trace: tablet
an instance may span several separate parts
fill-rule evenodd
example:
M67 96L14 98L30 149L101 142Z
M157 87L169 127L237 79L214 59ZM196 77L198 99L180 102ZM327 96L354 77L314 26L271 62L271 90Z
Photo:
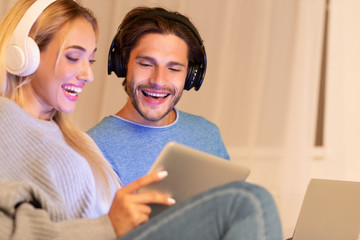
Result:
M238 163L230 161L174 142L169 142L164 148L148 173L159 170L164 170L168 171L168 175L164 180L149 185L141 189L139 192L154 191L159 191L169 195L176 200L176 204L180 203L198 194L215 187L218 186L235 181L241 181L246 179L250 173L250 169ZM168 206L152 204L152 211L150 218L167 209Z

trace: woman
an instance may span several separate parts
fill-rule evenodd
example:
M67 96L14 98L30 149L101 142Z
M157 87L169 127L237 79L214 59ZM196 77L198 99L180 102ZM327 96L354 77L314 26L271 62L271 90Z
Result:
M167 172L159 172L143 177L119 190L119 184L115 174L94 143L87 135L77 129L65 118L64 113L73 112L79 94L86 83L93 81L93 75L91 65L94 61L98 30L96 20L90 12L72 0L19 0L7 14L0 24L0 200L0 239L114 239L118 237L124 239L281 239L281 229L274 202L271 197L264 189L245 183L234 183L211 190L184 203L176 205L149 221L150 208L149 203L173 205L175 200L164 194L152 192L136 194L139 189L153 182L162 180L166 176ZM18 49L12 37L26 11L39 3L44 3L46 7L35 20L28 35L34 40L40 51L39 65L28 71L18 71L13 65ZM27 61L31 62L36 58L35 53Z

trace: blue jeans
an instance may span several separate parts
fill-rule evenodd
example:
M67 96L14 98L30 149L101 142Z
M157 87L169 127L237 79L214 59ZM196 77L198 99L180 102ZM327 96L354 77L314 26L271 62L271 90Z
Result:
M245 182L234 182L207 191L179 204L173 206L132 231L119 239L150 239L148 240L169 239L173 240L180 239L188 240L193 239L203 239L207 240L216 239L233 240L231 239L246 240L282 240L282 233L281 226L276 206L271 195L264 188Z

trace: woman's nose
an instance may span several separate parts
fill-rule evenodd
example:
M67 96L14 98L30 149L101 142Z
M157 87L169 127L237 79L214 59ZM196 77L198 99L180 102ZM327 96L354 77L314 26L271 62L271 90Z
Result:
M92 82L94 79L93 71L91 63L87 62L83 64L82 63L82 68L78 75L77 76L79 80L82 80L86 82Z

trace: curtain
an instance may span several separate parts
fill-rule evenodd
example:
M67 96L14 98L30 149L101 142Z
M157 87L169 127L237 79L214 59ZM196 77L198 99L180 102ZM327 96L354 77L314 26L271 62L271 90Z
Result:
M326 150L325 154L326 160L323 164L318 164L313 170L316 175L326 178L355 181L360 181L360 176L359 172L360 166L360 151L359 147L360 139L360 113L359 109L360 99L360 30L358 26L360 19L359 13L360 9L360 2L355 0L332 0L331 11L331 22L329 48L329 59L327 95L327 99L328 103L326 107L327 119L325 130Z

